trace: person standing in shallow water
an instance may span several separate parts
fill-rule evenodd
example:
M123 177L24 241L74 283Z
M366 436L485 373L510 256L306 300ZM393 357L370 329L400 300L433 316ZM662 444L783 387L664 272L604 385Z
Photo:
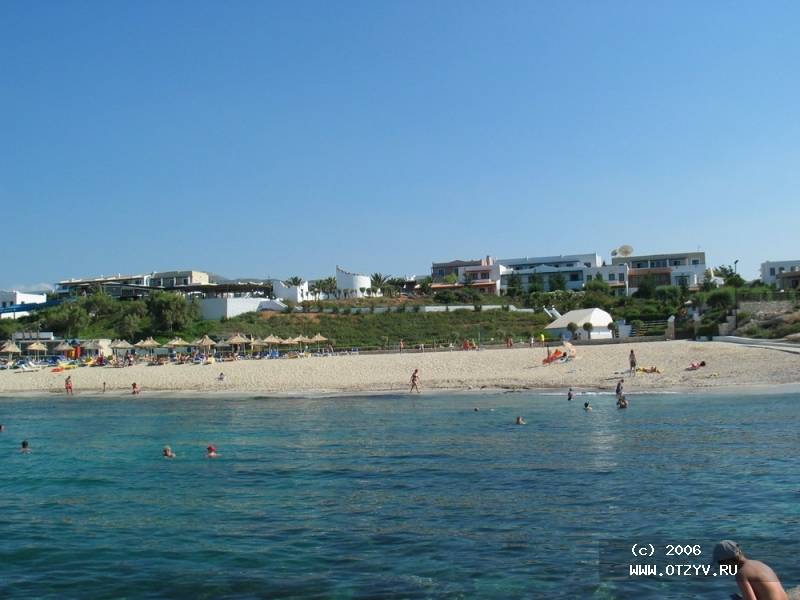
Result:
M568 401L569 401L573 400L574 396L574 393L572 388L570 386L567 396Z
M65 391L66 395L71 396L73 395L73 385L71 376L67 376L65 380Z
M411 377L411 384L410 393L416 389L417 393L421 393L419 386L420 377L419 376L419 369L415 369Z

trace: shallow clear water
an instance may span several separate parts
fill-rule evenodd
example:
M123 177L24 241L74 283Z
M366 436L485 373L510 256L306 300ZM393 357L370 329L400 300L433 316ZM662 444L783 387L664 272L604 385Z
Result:
M754 557L766 560L789 586L800 583L796 560L800 529L799 396L635 395L627 412L614 409L612 397L593 397L591 414L561 396L509 393L505 394L275 399L271 398L7 399L0 401L0 420L7 428L0 436L0 598L725 598L736 589L732 579L719 577L637 578L618 576L633 542L702 544L704 556L673 562L705 564L714 541L733 537ZM167 461L159 455L164 444L171 444L179 458ZM216 443L222 456L207 460L204 447ZM22 438L29 438L33 451L25 456L17 451ZM515 415L525 415L528 426L514 426Z

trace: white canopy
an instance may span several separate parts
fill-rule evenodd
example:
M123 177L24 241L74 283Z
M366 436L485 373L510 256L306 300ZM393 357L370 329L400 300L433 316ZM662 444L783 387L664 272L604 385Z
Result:
M598 308L589 308L570 311L566 313L545 327L545 330L566 329L570 322L575 323L580 329L586 321L592 324L593 329L600 330L607 330L607 326L614 320L608 312Z

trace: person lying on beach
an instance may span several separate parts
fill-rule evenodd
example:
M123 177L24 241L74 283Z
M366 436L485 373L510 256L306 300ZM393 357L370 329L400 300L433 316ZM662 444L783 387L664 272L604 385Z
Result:
M746 558L738 544L730 540L723 540L714 546L713 555L713 564L724 565L736 568L736 581L742 595L735 595L732 597L744 600L788 600L788 596L776 574L769 566L762 562Z
M176 455L170 446L165 446L163 450L163 457L173 459L171 458L176 458Z
M653 366L649 367L641 367L637 368L637 372L646 373L661 373L661 371L656 366Z
M207 457L210 458L215 458L219 456L219 455L215 446L210 444L207 448Z
M697 370L701 368L706 366L706 362L704 361L696 362L698 361L693 361L690 365L686 370Z
M589 402L587 400L584 404L584 407L583 407L585 411L591 411L592 409Z
M218 381L224 381L225 377L224 373L222 372L221 371L219 375L217 378Z
M516 425L526 425L527 423L523 418L522 416L517 416L516 419Z

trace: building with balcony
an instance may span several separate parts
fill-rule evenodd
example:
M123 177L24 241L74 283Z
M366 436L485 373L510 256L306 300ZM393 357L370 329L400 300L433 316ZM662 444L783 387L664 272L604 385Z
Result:
M586 254L500 259L495 261L501 265L501 274L500 291L505 292L508 288L513 274L519 276L521 285L523 291L528 291L534 282L541 282L545 292L556 289L555 282L556 276L563 278L567 290L579 291L583 288L587 273L592 269L596 269L605 266L601 258L597 253Z
M628 287L629 293L634 293L638 288L642 280L646 278L652 278L656 286L667 285L683 286L695 291L704 282L707 267L705 252L689 252L685 253L662 254L631 256L617 256L612 258L612 266L627 265L628 269Z
M149 277L149 286L159 288L171 289L176 288L193 285L206 285L210 283L209 273L191 270L183 270L181 271L153 272Z
M761 271L761 279L764 284L770 285L774 284L781 288L780 279L784 273L795 273L800 272L800 260L788 260L786 261L767 261L761 264L760 273Z

